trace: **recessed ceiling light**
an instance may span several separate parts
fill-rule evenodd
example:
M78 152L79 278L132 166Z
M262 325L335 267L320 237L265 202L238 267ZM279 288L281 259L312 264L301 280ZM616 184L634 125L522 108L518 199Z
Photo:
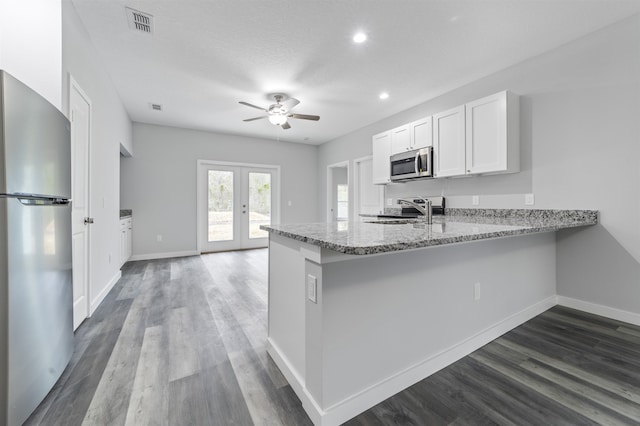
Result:
M353 41L356 43L362 43L367 40L367 36L366 34L362 32L357 32L353 37Z
M379 95L379 99L384 100L389 98L389 94L386 92L384 92Z

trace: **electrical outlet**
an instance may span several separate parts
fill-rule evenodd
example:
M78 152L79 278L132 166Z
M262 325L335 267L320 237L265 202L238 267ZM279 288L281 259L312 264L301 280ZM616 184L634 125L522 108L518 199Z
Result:
M162 242L162 236L163 235L159 234L157 236L157 242Z
M525 194L525 205L534 205L535 201L533 192L528 194Z
M479 205L479 197L478 195L474 195L473 197L472 195L472 205Z
M481 286L479 282L476 282L474 285L474 300L476 301L480 300L481 288Z
M310 301L314 303L317 303L317 279L314 275L308 274L307 277L307 296Z
M393 202L392 198L387 198L386 201L386 205L388 206L392 206L392 200Z

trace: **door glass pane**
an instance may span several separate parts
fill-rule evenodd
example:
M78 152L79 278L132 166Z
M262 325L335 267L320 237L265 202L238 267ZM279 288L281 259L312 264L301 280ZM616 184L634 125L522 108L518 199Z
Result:
M249 238L266 238L269 234L259 228L262 225L267 225L271 224L271 173L265 173L249 172Z
M233 172L229 171L209 170L208 173L208 242L233 240L233 189Z

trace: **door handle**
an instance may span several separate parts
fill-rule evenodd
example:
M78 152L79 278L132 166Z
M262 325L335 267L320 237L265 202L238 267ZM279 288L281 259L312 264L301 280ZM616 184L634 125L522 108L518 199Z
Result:
M85 225L89 224L93 224L94 222L94 218L89 217L85 217L84 219L84 223Z

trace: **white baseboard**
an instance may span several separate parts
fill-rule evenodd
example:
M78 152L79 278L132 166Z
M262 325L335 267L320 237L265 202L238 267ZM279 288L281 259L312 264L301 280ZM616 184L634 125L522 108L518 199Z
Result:
M305 386L304 379L297 374L288 361L274 344L269 340L269 353L295 392L301 400L303 407L316 426L328 426L339 425L395 394L455 362L509 331L549 309L557 304L557 299L554 295L510 316L494 325L483 330L461 342L434 355L346 399L323 410L308 392Z
M563 296L557 296L558 304L564 306L575 309L609 318L639 326L640 326L640 314L622 310L603 305L597 304Z
M267 340L267 351L281 371L285 378L301 401L304 410L308 414L314 425L326 424L322 423L324 412L316 403L313 398L306 389L304 380L291 366L291 364L286 356L284 356L276 344L269 338Z
M157 259L159 259L178 257L194 256L201 254L197 251L180 251L178 252L171 252L153 253L134 255L128 260L132 261Z
M121 277L121 272L119 269L117 272L100 292L93 300L90 308L89 317L94 313L97 308L102 302L109 292L115 285Z

